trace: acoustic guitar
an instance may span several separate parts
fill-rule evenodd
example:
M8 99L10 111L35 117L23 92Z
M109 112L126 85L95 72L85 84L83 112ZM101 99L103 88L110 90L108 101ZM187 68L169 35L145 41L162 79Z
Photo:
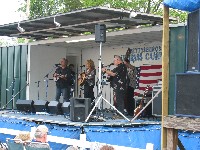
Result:
M82 86L85 84L86 80L86 74L87 73L83 72L80 74L80 78L78 78L78 83L81 87Z
M61 74L56 74L58 75L54 76L54 81L56 82L60 79L62 79L66 80L67 76L68 75L64 75L64 76L64 78L62 78L63 75Z
M150 85L146 85L148 86L146 87L142 98L139 105L134 111L134 116L136 116L143 108L144 104L144 100L146 96L147 92L148 93Z

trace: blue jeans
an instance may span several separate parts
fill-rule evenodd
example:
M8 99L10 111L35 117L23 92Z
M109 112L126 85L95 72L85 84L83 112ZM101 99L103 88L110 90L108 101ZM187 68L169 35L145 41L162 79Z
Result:
M60 101L59 100L62 92L63 98L63 102L69 102L70 96L70 88L60 88L56 87L56 99L55 97L56 101Z

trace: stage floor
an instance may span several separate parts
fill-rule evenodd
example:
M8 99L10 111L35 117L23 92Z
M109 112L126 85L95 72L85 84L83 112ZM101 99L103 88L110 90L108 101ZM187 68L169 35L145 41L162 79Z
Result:
M93 126L98 125L117 126L124 126L143 125L157 125L161 124L161 121L157 118L143 118L135 120L132 122L130 122L122 117L114 119L112 118L98 117L94 115L92 115L88 122L75 122L71 121L69 116L61 115L55 115L44 113L46 114L34 114L22 113L18 111L5 110L1 110L3 111L0 111L0 116L3 117L19 119L28 121L33 122L41 122L45 123L62 125L75 126L84 126L91 125ZM125 116L130 120L132 120L133 117L129 116Z

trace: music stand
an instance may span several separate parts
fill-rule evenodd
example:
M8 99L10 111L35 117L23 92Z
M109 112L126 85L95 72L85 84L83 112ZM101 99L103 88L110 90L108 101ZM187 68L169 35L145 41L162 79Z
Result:
M101 60L102 44L102 40L100 43L100 48L99 63L99 78L98 91L98 95L96 99L93 101L96 101L95 105L92 109L85 121L86 122L87 122L94 110L100 101L103 100L108 104L115 110L124 118L130 122L131 121L118 110L107 100L103 97L102 92L102 72L101 68L102 70L101 66L102 62ZM99 105L99 110L100 108L100 103Z

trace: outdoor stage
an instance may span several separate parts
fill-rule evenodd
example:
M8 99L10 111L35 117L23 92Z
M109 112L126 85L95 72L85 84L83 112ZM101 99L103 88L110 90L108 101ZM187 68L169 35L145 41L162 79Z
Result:
M39 114L22 114L21 112L13 111L4 111L0 111L0 141L6 142L5 141L6 138L13 138L21 131L27 131L31 132L33 128L38 126L38 124L45 124L49 129L50 133L48 136L48 140L50 145L53 150L64 150L70 145L74 145L75 142L80 139L80 134L85 132L86 136L86 140L89 142L96 142L127 147L126 150L128 147L135 148L146 149L147 143L151 143L154 145L154 149L160 149L160 144L161 130L160 121L153 120L151 121L146 119L144 120L137 120L131 123L124 119L108 119L104 121L98 122L97 121L93 122L72 122L68 117L61 115ZM85 145L89 145L89 143L85 143ZM130 120L133 118L129 118Z

